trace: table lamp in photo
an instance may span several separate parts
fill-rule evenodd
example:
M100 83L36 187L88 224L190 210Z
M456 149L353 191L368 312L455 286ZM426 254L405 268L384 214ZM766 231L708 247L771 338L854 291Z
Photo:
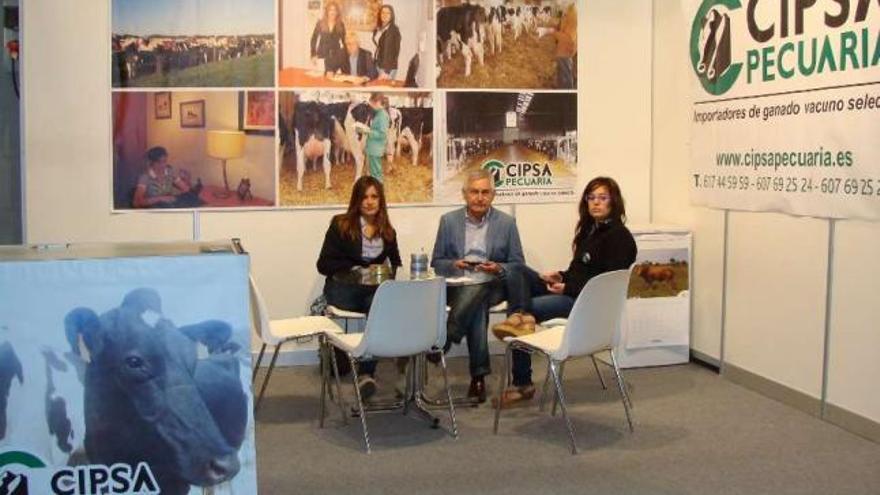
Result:
M206 143L207 155L222 161L222 166L224 186L224 191L214 192L215 197L227 198L231 195L227 175L227 160L240 158L244 155L245 133L240 131L220 130L207 131Z

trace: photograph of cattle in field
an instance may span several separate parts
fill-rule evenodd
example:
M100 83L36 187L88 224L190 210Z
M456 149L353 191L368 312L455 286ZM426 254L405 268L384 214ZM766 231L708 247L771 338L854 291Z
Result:
M437 87L448 88L572 89L577 89L577 6L575 0L438 0L436 17Z
M130 210L269 207L275 205L275 170L274 91L201 91L133 92L112 93L113 119L113 209ZM174 118L168 119L157 116L154 110L157 98L167 101L174 112Z
M0 263L0 390L0 456L12 452L38 460L44 467L25 472L31 494L161 493L165 495L235 495L256 492L256 467L250 372L248 262L245 256L227 255L14 262Z
M279 95L279 115L280 205L288 206L344 205L349 201L352 185L361 175L371 175L382 180L388 203L429 203L433 198L434 155L433 150L433 124L434 115L432 94L424 92L383 92L315 91L293 92L281 91Z
M432 0L279 0L279 86L286 87L348 88L362 86L425 88L432 87L434 79L434 9Z
M137 87L274 87L275 31L275 9L273 0L207 0L196 2L185 0L111 0L112 10L111 61L112 84L114 88Z
M460 201L461 182L469 171L480 168L491 170L495 177L496 202L550 202L572 200L577 178L577 94L571 93L447 92L445 101L446 133L443 146L445 162L439 168L438 190L439 200L446 203Z
M678 297L680 293L689 291L689 270L687 249L655 249L640 255L633 269L627 297L634 298Z

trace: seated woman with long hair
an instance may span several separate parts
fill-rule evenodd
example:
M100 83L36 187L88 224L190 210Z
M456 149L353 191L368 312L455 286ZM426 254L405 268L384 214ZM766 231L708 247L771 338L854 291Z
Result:
M526 335L534 332L536 323L559 317L567 317L581 291L590 279L605 272L628 268L635 261L637 250L634 238L624 224L626 219L624 201L618 185L613 179L606 177L596 177L587 184L579 203L579 217L572 246L573 258L566 270L540 273L523 265L513 266L505 279L510 315L507 320L494 326L493 333L497 338ZM531 360L529 354L521 351L513 351L513 386L502 393L501 406L533 398L535 391L532 381Z
M377 286L343 281L340 275L376 264L390 264L393 272L402 265L395 230L390 223L383 186L375 177L363 176L354 183L347 212L332 217L317 263L318 272L327 277L324 288L324 294L329 304L347 311L368 312ZM361 362L359 369L361 375L361 389L369 397L375 390L375 383L372 379L375 369L375 361Z

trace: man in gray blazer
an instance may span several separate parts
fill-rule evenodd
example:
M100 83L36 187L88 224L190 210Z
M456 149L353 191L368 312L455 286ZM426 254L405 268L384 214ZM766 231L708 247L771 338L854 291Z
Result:
M503 279L510 264L525 264L521 242L514 217L491 207L495 193L493 175L485 169L469 172L461 191L467 206L442 216L433 250L431 264L437 274L447 277L459 277L465 275L479 283L448 287L447 302L451 308L447 320L447 351L451 344L467 339L469 352L471 381L468 396L483 402L486 396L484 377L491 372L487 337L488 309L506 298Z

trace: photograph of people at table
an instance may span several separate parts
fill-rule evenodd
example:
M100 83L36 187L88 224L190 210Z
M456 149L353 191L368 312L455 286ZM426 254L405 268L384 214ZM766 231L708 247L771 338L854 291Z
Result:
M298 92L280 91L279 96L279 178L281 205L286 206L339 205L346 203L353 183L364 174L383 182L389 203L427 203L433 199L434 156L433 151L433 105L431 93L406 91L383 92L310 90Z
M486 400L485 376L491 373L487 334L489 308L506 299L505 277L518 266L524 266L525 260L518 230L513 217L491 206L495 195L493 176L489 171L479 169L471 171L463 182L461 190L465 206L442 216L440 222L432 254L431 265L437 274L448 277L447 303L450 307L447 320L447 341L443 351L448 351L452 344L467 340L471 380L467 396L481 402Z
M577 6L575 0L546 0L539 2L528 0L483 0L479 2L463 2L459 0L438 0L436 13L438 62L437 87L446 88L577 89Z
M625 225L626 217L624 200L619 187L614 179L607 177L596 177L586 185L578 205L579 219L574 231L571 262L566 270L539 273L523 264L510 266L505 278L509 316L505 321L492 326L493 335L500 339L534 333L536 324L554 318L567 317L578 295L590 279L602 273L628 268L636 260L637 248L634 238ZM531 399L535 393L532 377L531 356L526 352L513 350L513 385L500 394L500 402L493 397L493 407L507 407L518 402Z
M350 87L354 86L419 87L431 87L434 76L434 44L428 41L434 39L433 4L428 0L279 0L279 85L283 87Z
M379 281L382 277L366 277L364 272L372 269L374 273L385 270L379 266L386 266L390 271L387 278L393 278L401 264L396 232L389 219L386 200L382 183L373 177L365 176L357 180L352 189L347 212L332 217L317 262L317 271L326 277L323 293L328 304L343 310L368 313ZM361 361L359 365L359 386L363 398L368 399L376 390L375 373L376 361Z

